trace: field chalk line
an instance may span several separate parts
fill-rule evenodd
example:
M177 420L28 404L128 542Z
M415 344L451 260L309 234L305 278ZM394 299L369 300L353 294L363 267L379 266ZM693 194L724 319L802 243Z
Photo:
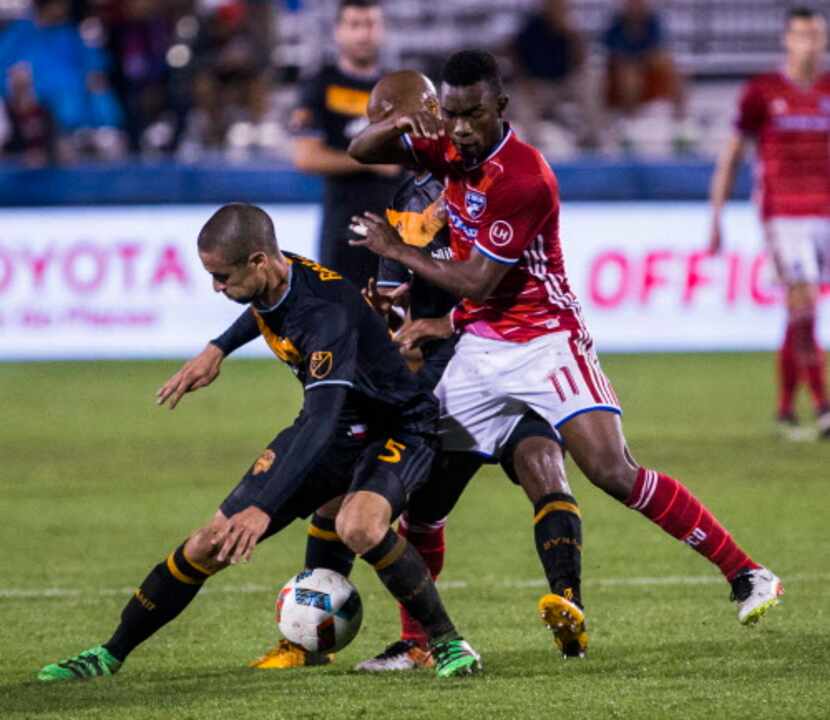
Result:
M117 596L128 595L134 592L134 587L77 589L55 587L51 588L0 588L0 600L81 598L87 596ZM583 585L598 587L640 587L726 584L722 577L711 575L702 576L684 576L588 578L583 581ZM444 590L487 588L503 588L514 589L547 587L547 583L543 578L520 580L485 580L471 581L450 579L438 582L439 589ZM202 592L230 594L240 594L274 592L278 590L277 584L271 585L252 584L248 583L218 588L206 588ZM784 576L785 583L830 581L830 574L800 575Z

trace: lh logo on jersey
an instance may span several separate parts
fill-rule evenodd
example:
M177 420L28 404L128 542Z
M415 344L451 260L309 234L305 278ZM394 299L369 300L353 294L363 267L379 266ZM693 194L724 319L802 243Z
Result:
M513 228L507 221L499 220L491 224L489 235L491 242L498 247L502 247L509 244L513 237Z
M472 190L467 190L465 197L465 209L470 218L475 220L481 217L487 206L486 195L480 192Z
M309 373L311 377L319 380L328 376L332 370L333 364L333 354L329 351L317 351L311 354L309 365Z

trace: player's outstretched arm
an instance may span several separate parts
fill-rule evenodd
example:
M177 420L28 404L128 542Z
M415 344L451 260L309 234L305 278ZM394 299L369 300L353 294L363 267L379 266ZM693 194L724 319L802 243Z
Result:
M163 385L156 393L156 401L158 405L168 404L169 409L174 409L185 394L206 386L213 382L220 372L220 367L225 355L216 345L209 343L204 350L194 358L190 360Z
M710 252L715 253L719 252L722 246L722 225L721 221L723 209L732 192L737 171L744 154L745 146L745 140L742 134L736 133L728 142L718 159L711 183L710 188L711 222L708 248Z
M260 335L260 330L250 308L245 310L223 334L211 341L199 355L189 361L156 392L157 404L163 405L167 402L170 409L174 409L184 394L209 385L219 376L221 364L225 357Z
M349 155L359 162L365 164L392 163L413 166L414 157L402 141L402 136L408 134L415 138L427 138L435 140L444 133L440 120L428 111L421 111L414 114L388 117L369 125L351 141L348 150Z
M361 217L352 217L352 229L360 238L349 241L351 245L365 247L377 254L399 262L429 282L459 297L471 299L476 302L483 302L491 295L511 266L491 261L480 253L472 253L467 261L441 261L422 253L419 249L405 244L397 231L385 219L368 212Z

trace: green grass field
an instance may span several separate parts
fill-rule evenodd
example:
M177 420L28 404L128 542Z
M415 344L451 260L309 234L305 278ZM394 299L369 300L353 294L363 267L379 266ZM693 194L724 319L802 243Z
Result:
M173 413L154 407L153 393L178 363L0 364L0 472L2 492L0 607L0 718L177 718L491 718L828 718L830 703L830 534L827 530L828 444L787 444L776 439L771 428L771 357L764 355L605 357L604 363L625 407L627 437L638 460L681 478L705 500L745 547L785 579L786 601L754 629L738 626L728 587L706 560L598 492L572 468L572 485L582 505L585 531L584 575L591 634L590 657L566 663L553 654L550 637L534 615L542 579L533 544L530 507L521 492L492 469L480 474L450 519L443 596L458 626L484 656L485 674L471 679L439 681L428 671L370 678L350 672L354 663L380 650L397 632L397 611L372 573L358 564L353 577L366 603L363 630L332 666L288 671L254 671L245 665L274 641L273 602L276 589L302 564L305 527L299 522L258 549L250 565L232 569L212 581L185 614L136 651L116 678L80 684L43 686L33 680L39 666L108 639L131 588L189 532L204 522L272 435L292 419L300 398L294 379L274 361L230 361L215 386L190 397Z

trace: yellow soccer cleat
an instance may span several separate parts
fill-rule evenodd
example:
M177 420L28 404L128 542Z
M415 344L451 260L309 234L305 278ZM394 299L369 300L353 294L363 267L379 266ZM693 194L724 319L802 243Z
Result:
M307 651L302 647L282 638L276 646L267 652L261 657L249 663L249 667L260 669L283 669L324 665L331 663L334 659L334 654L329 654Z
M581 608L570 599L556 594L546 594L539 600L538 608L542 621L553 631L554 640L564 658L581 657L585 656L588 644L588 638L585 615Z

